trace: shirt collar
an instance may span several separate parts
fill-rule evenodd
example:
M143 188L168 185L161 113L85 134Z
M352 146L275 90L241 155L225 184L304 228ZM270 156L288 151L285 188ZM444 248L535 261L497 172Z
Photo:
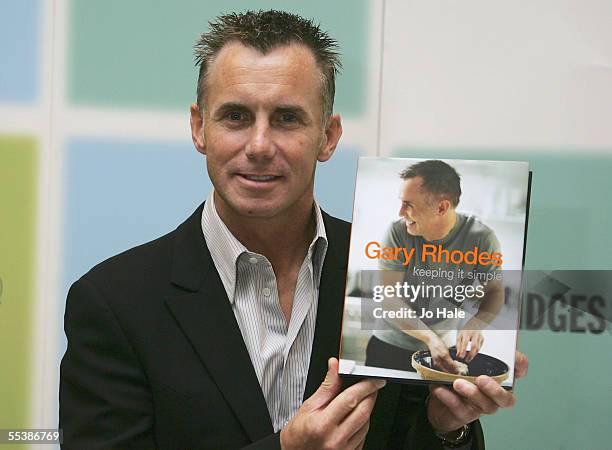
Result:
M233 305L236 282L237 262L239 257L244 253L261 256L248 250L231 232L227 227L218 214L214 202L214 188L205 203L202 214L201 223L203 234L214 264L219 274L229 300ZM323 264L328 244L325 227L320 207L316 199L314 203L315 233L308 250L307 257L312 260L314 274L317 288L318 287Z

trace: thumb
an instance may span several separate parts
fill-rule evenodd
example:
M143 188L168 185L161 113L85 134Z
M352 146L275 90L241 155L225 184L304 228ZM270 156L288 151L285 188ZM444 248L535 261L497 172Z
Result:
M516 352L515 367L515 375L516 379L524 377L527 373L528 369L528 359L526 355L522 353L517 350Z
M342 384L342 380L338 374L339 364L338 360L335 358L330 358L328 361L328 370L324 380L320 386L310 399L313 407L316 408L321 408L327 404L340 393Z

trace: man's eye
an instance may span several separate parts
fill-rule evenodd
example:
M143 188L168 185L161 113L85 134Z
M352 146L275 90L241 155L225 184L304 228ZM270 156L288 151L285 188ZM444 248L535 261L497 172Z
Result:
M282 113L280 116L280 121L284 123L293 123L297 121L297 117L295 114L291 113Z
M227 114L227 118L232 121L238 121L243 120L244 116L244 114L240 112L236 111L232 111Z

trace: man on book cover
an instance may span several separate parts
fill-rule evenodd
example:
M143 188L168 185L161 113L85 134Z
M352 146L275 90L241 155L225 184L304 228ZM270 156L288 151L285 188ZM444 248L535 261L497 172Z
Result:
M474 286L471 291L482 293L475 296L479 304L478 313L462 326L459 318L451 313L465 301L474 301L474 296L456 295L452 298L439 296L429 297L420 296L410 305L414 310L428 309L437 313L432 318L396 319L376 328L366 350L366 365L412 371L411 357L414 352L428 348L431 353L434 365L450 373L460 372L460 366L450 357L448 345L456 330L457 359L470 362L482 347L484 339L481 331L497 314L504 303L503 286L499 279L486 281L487 277L476 275L500 271L502 260L499 242L493 230L474 216L456 211L461 195L460 177L452 166L440 160L427 160L409 166L400 173L401 180L399 220L394 221L388 229L382 243L383 247L414 249L409 260L401 252L396 259L379 259L379 268L395 272L385 278L387 285L399 281L415 286L438 286L444 289L451 285L458 294L465 291L459 287ZM439 313L449 311L448 315Z

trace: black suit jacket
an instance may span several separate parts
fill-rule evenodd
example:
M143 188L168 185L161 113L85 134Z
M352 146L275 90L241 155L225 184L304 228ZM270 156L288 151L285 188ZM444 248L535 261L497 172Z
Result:
M279 434L274 432L263 395L225 291L204 240L200 223L202 205L189 219L168 235L118 255L97 266L70 287L66 306L65 324L68 346L61 365L60 390L60 426L63 430L64 448L84 450L102 448L219 449L279 449ZM325 377L328 358L338 354L346 272L350 224L323 214L329 245L322 271L316 328L304 399L313 394ZM366 447L377 450L387 448L434 449L441 448L426 419L423 401L427 392L425 388L390 384L381 390L373 413ZM483 438L477 425L476 442Z

